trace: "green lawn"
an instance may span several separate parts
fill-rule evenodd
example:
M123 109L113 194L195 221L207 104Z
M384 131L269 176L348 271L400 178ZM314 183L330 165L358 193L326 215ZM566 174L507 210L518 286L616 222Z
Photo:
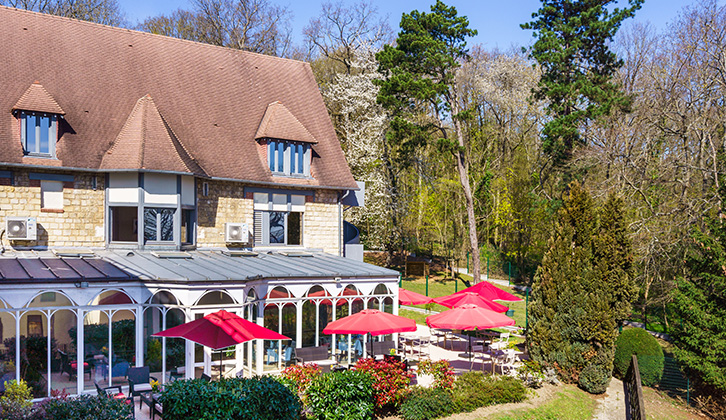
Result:
M573 386L564 386L559 388L556 395L551 399L542 405L532 409L522 409L487 417L488 419L501 420L557 420L561 419L576 420L588 420L592 418L596 407L596 403L590 395L583 391Z
M467 287L459 280L457 280L458 288L453 279L449 278L445 278L439 273L432 272L432 274L429 278L428 292L428 296L433 297L445 296L462 290ZM413 277L409 278L403 278L402 283L402 288L426 295L426 279L423 277ZM512 302L496 301L515 310L514 317L517 326L525 327L525 301ZM505 286L494 285L523 299L525 298L524 294ZM449 309L445 307L437 304L432 304L429 309L436 311L443 311ZM462 274L462 278L470 281L472 277ZM400 314L403 316L418 320L415 316L411 316ZM425 319L425 315L416 313L419 318ZM427 305L415 305L418 307L425 309ZM408 315L414 313L413 311L407 311Z

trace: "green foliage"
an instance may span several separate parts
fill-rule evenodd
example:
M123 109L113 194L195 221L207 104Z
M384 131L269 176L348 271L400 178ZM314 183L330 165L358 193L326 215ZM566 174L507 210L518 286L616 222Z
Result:
M323 420L365 420L373 418L374 410L374 401L373 378L369 373L352 370L324 374L314 380L307 389L307 396L309 408L314 419Z
M623 331L618 338L616 342L616 348L614 362L614 375L619 378L624 378L631 361L631 355L637 355L638 363L642 384L648 386L654 386L659 383L662 377L664 366L664 356L663 349L655 338L645 330L641 328L631 328Z
M677 287L673 293L673 300L676 316L679 321L674 323L672 336L675 347L675 355L688 371L706 387L706 391L713 394L726 394L726 310L726 242L726 229L723 213L709 217L705 217L705 228L694 228L687 240L684 275L677 280ZM726 196L722 177L722 186L719 192L722 202Z
M115 399L102 395L80 395L82 396L67 398L51 398L42 402L40 410L45 414L45 419L50 420L110 420L133 419L133 409L131 405L124 400Z
M429 359L425 359L419 362L418 371L419 374L431 374L434 378L433 388L440 388L451 389L454 385L455 373L450 364L447 360L443 360L433 361Z
M454 401L458 412L470 412L482 407L497 404L520 402L526 398L527 389L520 380L507 376L495 376L489 375L479 372L466 372L457 378L454 388Z
M456 412L456 407L453 400L451 391L443 388L428 388L414 387L404 401L399 410L399 415L405 420L429 420L449 415Z
M128 361L131 361L134 355L135 341L135 320L132 319L113 321L112 329L113 349L115 355ZM95 350L99 351L104 347L108 348L108 324L93 324L84 326L84 337L86 348L90 344ZM77 348L77 340L76 327L70 327L69 334L73 347Z
M208 382L201 379L187 380L177 380L166 385L160 399L164 407L164 419L174 420L203 419L207 420L218 419L236 419L240 418L256 420L298 420L302 406L297 395L276 379L268 376L249 378L237 378Z
M530 329L528 336L528 345L532 358L543 365L555 367L563 381L580 384L588 392L601 393L609 381L618 326L630 314L630 303L634 297L636 290L633 284L632 249L626 230L621 200L611 195L598 212L588 192L575 181L570 186L570 192L559 214L556 232L537 272L533 286L529 311ZM580 376L584 371L586 376L580 380Z
M30 388L26 382L21 379L8 381L4 383L5 390L3 394L0 398L0 413L3 419L24 419L30 414L32 406L32 401L33 396Z
M624 19L632 17L644 0L628 0L630 7L608 9L617 0L542 0L542 8L532 15L533 21L522 25L522 29L532 29L537 40L529 53L542 67L543 74L534 97L547 100L547 110L552 118L545 125L542 132L544 152L552 157L556 165L565 163L570 159L573 148L582 141L580 131L588 121L609 115L613 110L629 111L631 99L624 94L613 78L616 72L624 63L609 49L609 45Z

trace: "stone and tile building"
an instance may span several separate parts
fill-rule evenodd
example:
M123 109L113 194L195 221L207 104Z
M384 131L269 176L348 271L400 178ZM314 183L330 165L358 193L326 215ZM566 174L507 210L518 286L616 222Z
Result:
M151 334L224 308L289 336L292 341L246 343L223 353L225 374L248 374L279 370L297 347L329 344L333 354L342 347L352 349L349 337L326 337L321 330L332 320L369 306L395 312L398 273L343 257L343 197L358 188L348 168L309 65L300 62L42 14L0 7L0 224L0 376L5 380L21 376L32 384L36 398L61 390L74 394L92 390L95 384L124 384L128 367L148 365L166 381L173 371L189 378L213 371L212 351L179 339L156 339Z

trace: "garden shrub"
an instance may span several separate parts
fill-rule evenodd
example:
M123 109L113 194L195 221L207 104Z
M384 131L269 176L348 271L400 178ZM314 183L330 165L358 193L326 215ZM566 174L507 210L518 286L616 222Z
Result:
M26 382L22 380L12 380L4 383L5 390L0 400L0 414L4 420L15 419L21 419L26 418L30 414L32 406L32 393L30 388Z
M520 402L526 398L527 389L521 381L515 378L507 376L497 376L489 375L479 372L466 372L457 378L454 386L453 395L454 401L459 412L469 412L481 407L497 404Z
M320 376L313 380L307 389L307 401L313 419L321 420L367 420L373 418L374 410L374 402L373 377L367 372L348 370L348 371L327 373Z
M43 419L50 420L110 420L133 419L133 409L131 405L124 400L114 399L104 395L83 395L76 397L64 398L51 398L46 400L41 403L40 411L45 413Z
M428 374L432 375L434 379L433 388L439 388L452 389L454 385L455 373L447 360L434 361L425 359L420 362L418 366L418 370L419 374Z
M617 339L614 362L614 375L619 378L623 379L631 362L631 357L633 354L637 355L639 370L642 384L648 386L653 386L659 383L662 377L664 366L664 356L663 349L655 338L645 330L641 328L630 328L623 331Z
M310 384L313 380L321 375L322 370L316 363L309 363L307 364L297 365L293 365L283 370L280 378L281 382L290 387L299 395L302 397Z
M456 412L456 407L450 389L440 388L423 388L418 386L413 388L401 405L399 411L399 415L405 420L428 420L446 416Z
M407 393L407 388L414 375L408 371L405 363L391 358L385 358L377 361L371 358L367 358L358 360L355 366L356 370L369 373L374 379L373 386L376 409L394 408L398 407Z
M187 380L178 380L167 384L160 398L164 408L164 420L217 419L283 420L296 420L300 417L301 407L300 399L293 392L280 382L269 376L225 379L221 381L208 382L201 379Z

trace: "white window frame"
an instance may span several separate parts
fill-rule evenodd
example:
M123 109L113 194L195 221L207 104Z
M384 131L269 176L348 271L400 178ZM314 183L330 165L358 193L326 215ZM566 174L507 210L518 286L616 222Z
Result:
M21 140L24 153L29 156L39 157L54 158L56 157L56 147L58 128L58 115L47 113L24 111L20 111L21 133ZM27 139L27 117L32 115L35 116L49 117L51 122L48 132L48 152L46 153L40 151L40 136L41 132L40 127L35 127L35 145L34 150L28 150Z

